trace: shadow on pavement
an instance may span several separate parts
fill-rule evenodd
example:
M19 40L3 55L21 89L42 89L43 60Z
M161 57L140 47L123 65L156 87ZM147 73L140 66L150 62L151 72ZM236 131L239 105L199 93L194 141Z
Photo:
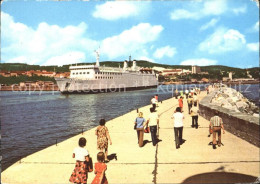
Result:
M151 143L153 141L144 140L143 142L143 146L144 146L148 143Z
M112 153L114 154L111 154L107 156L108 160L113 160L113 159L117 160L117 156L116 153Z
M208 173L204 173L192 176L184 180L182 183L253 183L256 181L257 177L249 175L241 174L237 173L223 172L212 172Z

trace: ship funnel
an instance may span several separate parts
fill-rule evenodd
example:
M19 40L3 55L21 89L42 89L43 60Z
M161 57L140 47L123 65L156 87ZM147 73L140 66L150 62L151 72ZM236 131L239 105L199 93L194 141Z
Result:
M133 60L133 62L132 69L135 70L136 68L136 60Z
M127 60L125 60L124 63L124 69L126 69L128 67Z

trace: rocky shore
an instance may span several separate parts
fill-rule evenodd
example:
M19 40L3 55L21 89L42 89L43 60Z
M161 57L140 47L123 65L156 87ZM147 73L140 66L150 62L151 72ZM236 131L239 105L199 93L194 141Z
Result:
M215 94L211 102L212 104L220 106L227 109L234 110L234 111L244 113L255 116L255 117L259 117L259 107L258 107L253 103L251 102L239 92L234 89L230 88L225 85L222 84L221 86L215 86Z

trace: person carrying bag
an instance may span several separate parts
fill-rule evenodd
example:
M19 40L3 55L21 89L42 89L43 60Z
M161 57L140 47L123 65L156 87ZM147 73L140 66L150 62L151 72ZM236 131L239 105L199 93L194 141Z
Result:
M137 131L137 135L139 147L142 147L143 146L143 142L144 128L144 124L146 121L143 117L143 113L141 112L139 112L138 116L135 121L135 130Z

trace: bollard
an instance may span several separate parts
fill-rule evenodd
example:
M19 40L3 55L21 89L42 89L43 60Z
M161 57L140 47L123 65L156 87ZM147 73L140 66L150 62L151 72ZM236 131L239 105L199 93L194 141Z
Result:
M161 105L162 103L164 101L161 101Z
M137 107L137 113L139 113L139 109Z
M56 147L57 145L57 138L56 140Z

